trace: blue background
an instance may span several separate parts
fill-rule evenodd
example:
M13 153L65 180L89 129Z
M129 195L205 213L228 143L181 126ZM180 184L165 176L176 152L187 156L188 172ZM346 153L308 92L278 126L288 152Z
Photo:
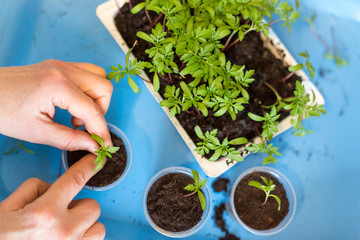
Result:
M326 99L326 115L306 122L306 127L316 132L301 138L295 137L289 130L272 141L283 154L276 165L270 165L285 174L293 184L298 201L298 207L294 220L283 232L271 237L259 237L248 232L225 215L230 231L244 239L360 239L360 158L358 137L360 133L358 126L360 97L360 82L358 71L360 64L360 3L356 0L302 0L300 9L301 17L293 26L290 34L278 24L274 24L274 30L297 60L302 61L297 53L307 49L318 72L313 80ZM128 136L132 145L134 154L133 165L126 179L112 190L101 192L81 191L78 198L91 197L99 201L102 208L101 221L107 226L107 239L168 239L154 231L146 221L142 211L142 197L147 181L158 171L166 167L178 165L196 169L204 176L203 172L195 161L189 150L163 111L138 78L141 92L137 95L132 92L125 81L115 84L112 102L106 116L107 120L121 128ZM0 66L7 66L31 64L51 58L67 61L78 61L95 63L109 70L109 66L118 63L124 63L125 55L97 18L95 14L96 7L104 1L76 0L0 0ZM4 199L29 177L38 177L46 181L53 182L58 176L61 151L50 147L25 143L25 146L35 151L35 156L24 152L8 155L1 154L18 144L16 140L0 136L0 200ZM315 25L319 34L332 46L330 27L333 23L337 43L341 51L340 55L349 62L349 66L337 68L334 62L324 58L325 48L315 39L303 17L309 17L314 13L318 14ZM240 173L246 169L261 164L264 155L250 155L244 163L238 164L222 176L228 178L233 182ZM187 239L217 239L224 234L214 225L214 220L210 219L198 233ZM57 111L56 121L70 125L70 116L63 111ZM214 206L226 199L226 194L213 193ZM210 185L215 179L208 178Z

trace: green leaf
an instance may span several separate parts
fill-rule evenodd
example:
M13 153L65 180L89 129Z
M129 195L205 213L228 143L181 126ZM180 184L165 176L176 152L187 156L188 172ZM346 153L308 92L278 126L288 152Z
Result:
M302 69L303 69L304 65L302 64L296 64L298 65L291 66L287 69L291 72L293 72L298 71Z
M248 185L251 186L258 188L262 190L263 190L264 186L260 183L256 181L249 181Z
M199 182L198 189L202 189L203 185L204 187L207 181L207 179L204 179Z
M139 31L138 31L136 35L138 35L136 36L148 42L153 43L154 43L153 39L147 34L143 32Z
M141 91L140 90L139 88L133 79L129 76L128 77L128 82L132 90L137 94Z
M95 134L91 134L91 138L95 140L101 147L104 147L104 141L103 140L99 135Z
M198 195L203 212L206 208L206 199L203 193L201 192L203 191L198 191Z
M192 172L195 184L196 187L199 183L199 175L197 171L195 170L191 170L191 172Z
M232 145L240 145L248 143L248 142L247 138L241 137L233 139L227 144Z
M181 88L188 97L193 97L193 96L190 90L186 84L186 83L182 81L181 83L180 81L180 86Z
M153 84L154 90L155 92L159 91L160 85L160 83L159 78L157 73L155 71L153 79Z
M279 197L275 195L271 194L268 196L272 197L277 201L278 205L278 211L280 211L281 207L281 201Z
M112 153L112 154L117 152L120 148L121 147L110 147L108 150L108 152Z
M131 9L131 13L134 14L138 13L140 11L146 6L146 2L142 2L138 4Z
M196 190L196 188L193 184L189 184L183 188L186 189L184 190L191 191L192 192Z
M248 115L251 119L255 121L260 122L265 120L264 117L259 116L254 114L250 112L249 111Z
M195 132L197 136L201 139L205 139L205 137L202 132L200 127L199 126L195 126Z

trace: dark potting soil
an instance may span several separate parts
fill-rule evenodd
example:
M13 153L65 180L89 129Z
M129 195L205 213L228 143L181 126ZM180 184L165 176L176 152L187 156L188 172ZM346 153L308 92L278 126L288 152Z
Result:
M255 172L245 176L238 184L235 190L234 199L235 208L238 215L245 224L254 229L261 230L265 230L273 228L279 225L279 223L287 216L289 209L289 202L287 198L285 190L280 182L270 174L262 172ZM254 180L263 184L260 176L273 180L273 182L276 186L274 191L270 193L276 195L281 199L281 208L278 212L278 204L274 198L270 197L265 205L262 205L265 199L265 192L253 186L248 186L248 182Z
M107 158L105 166L95 175L88 181L86 185L95 187L99 187L106 186L116 181L123 173L126 167L127 163L127 153L123 142L121 138L110 132L112 141L114 146L120 147L118 151L114 154L112 154L112 158ZM69 167L76 163L76 162L89 153L90 152L84 151L74 151L72 152L68 151L67 154Z
M185 186L194 182L192 178L182 173L169 173L158 179L150 188L147 198L147 207L149 215L156 225L165 230L172 232L181 232L192 228L200 221L203 213L199 199L197 194L185 197L185 195L192 193L183 189Z
M258 33L252 32L247 34L244 40L225 51L226 57L234 64L241 65L245 65L248 70L252 69L256 70L253 76L255 80L247 89L250 95L250 100L243 111L238 114L234 122L228 113L220 117L215 117L213 112L210 108L208 117L199 117L195 110L190 108L189 112L183 112L175 116L195 143L201 140L195 134L194 127L199 125L203 132L209 130L218 129L217 137L222 141L227 135L229 139L240 137L245 137L249 140L253 139L258 135L253 121L246 115L250 112L263 116L261 105L270 105L276 102L276 95L263 83L266 82L273 86L283 98L291 97L295 88L295 84L296 80L301 80L298 76L294 75L284 83L279 81L289 74L288 67L284 65L282 61L278 59L266 48ZM150 60L144 50L152 47L152 44L136 37L136 33L140 30L149 34L152 31L144 10L134 15L129 10L128 3L121 8L121 13L115 17L115 23L119 31L128 45L132 46L137 39L138 43L132 52L139 60L146 61ZM192 78L188 75L185 79L181 79L178 75L172 73L172 77L175 86L179 86L180 81L191 82ZM159 93L163 96L167 82L161 80ZM280 120L288 116L290 112L281 112ZM150 15L152 19L156 19L157 15L150 11ZM154 74L147 72L151 80ZM261 124L257 124L257 128L261 131ZM141 0L133 1L134 5Z
M220 178L218 178L213 182L212 186L214 191L217 192L223 192L221 191L227 192L227 188L229 181L229 179L218 177Z
M219 227L222 232L225 232L225 236L224 236L218 239L220 240L240 240L240 238L230 233L229 232L226 225L225 221L223 217L223 214L226 209L225 207L225 203L221 203L221 204L215 207L215 213L214 218L216 226Z

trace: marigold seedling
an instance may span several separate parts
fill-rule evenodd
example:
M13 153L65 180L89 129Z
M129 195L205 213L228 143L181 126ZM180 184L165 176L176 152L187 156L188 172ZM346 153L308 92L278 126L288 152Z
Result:
M260 178L262 179L265 185L263 185L260 183L256 181L249 181L248 185L251 186L255 187L264 191L266 195L265 200L261 205L265 205L266 204L269 197L272 197L277 201L278 205L278 211L280 211L281 205L281 201L279 197L273 194L270 194L271 191L275 190L275 185L271 179L268 179L262 176Z
M110 145L106 146L105 147L103 139L99 136L95 134L92 134L91 137L93 139L100 145L99 149L94 152L98 155L97 156L94 162L95 163L97 164L94 170L94 171L98 171L103 165L106 158L107 157L112 158L112 154L116 153L119 149L119 147L110 147Z
M192 184L188 184L188 185L184 187L184 189L191 192L191 193L184 196L184 197L188 197L197 193L203 212L206 208L206 199L204 195L201 190L205 185L207 181L207 179L202 179L204 180L199 181L199 175L197 171L195 170L191 170L193 175L194 183Z

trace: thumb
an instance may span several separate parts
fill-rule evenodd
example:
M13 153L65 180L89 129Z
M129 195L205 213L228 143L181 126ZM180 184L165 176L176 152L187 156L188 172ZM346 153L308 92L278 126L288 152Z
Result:
M84 131L77 129L73 129L69 127L53 122L48 122L43 130L48 136L52 136L46 138L46 144L64 150L72 151L81 150L86 150L93 153L99 148L98 143L90 137L90 134Z

